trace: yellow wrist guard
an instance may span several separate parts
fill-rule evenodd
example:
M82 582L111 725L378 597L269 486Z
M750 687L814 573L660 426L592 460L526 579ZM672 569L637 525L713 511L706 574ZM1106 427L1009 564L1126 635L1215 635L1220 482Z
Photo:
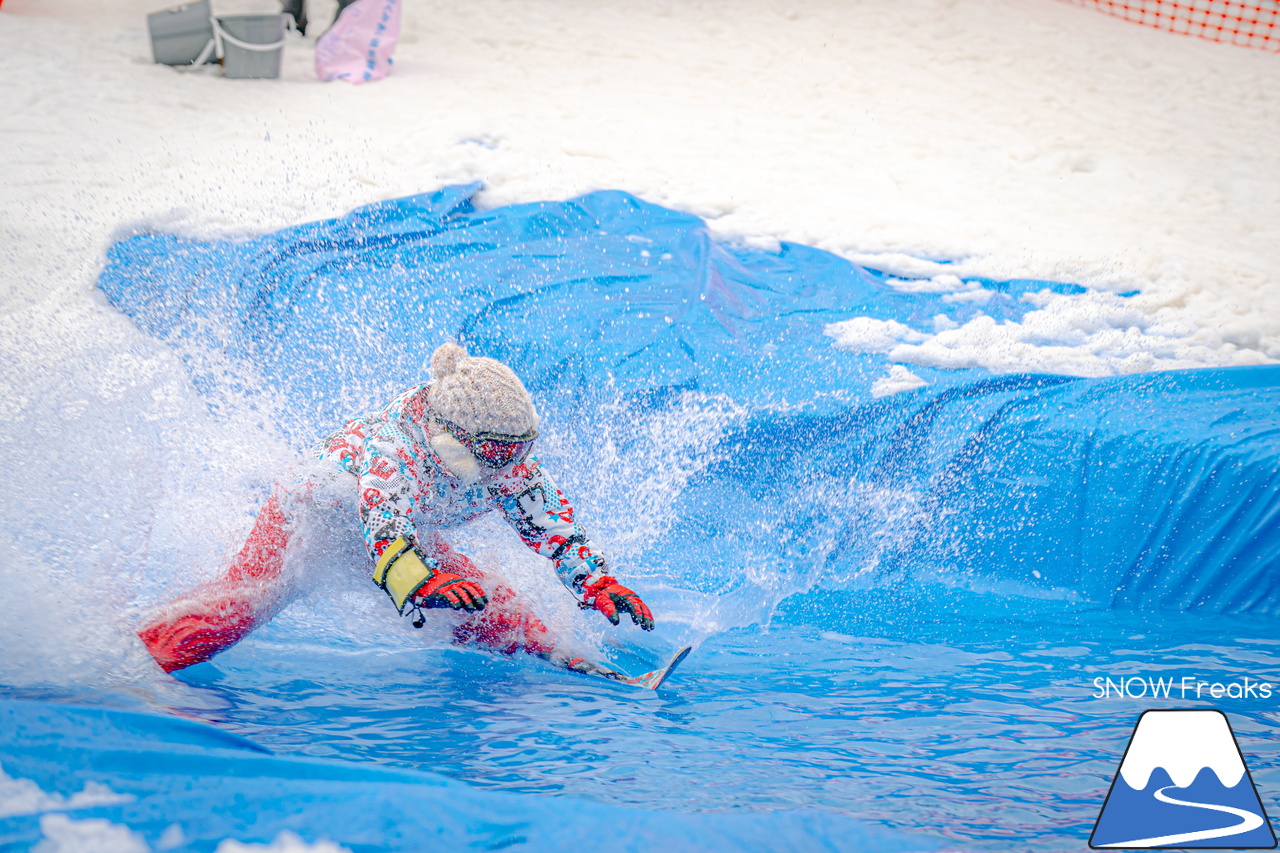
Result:
M409 540L402 536L396 539L384 552L375 565L372 578L377 585L388 593L401 615L405 614L413 595L425 585L436 573Z

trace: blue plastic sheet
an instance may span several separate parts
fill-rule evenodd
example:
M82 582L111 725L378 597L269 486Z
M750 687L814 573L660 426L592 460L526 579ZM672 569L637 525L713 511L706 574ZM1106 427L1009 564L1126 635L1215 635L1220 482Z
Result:
M439 341L455 336L479 352L508 360L534 392L591 394L610 381L625 389L695 388L757 403L844 407L883 372L883 357L839 352L822 332L827 323L866 315L924 326L939 312L963 323L980 309L943 301L942 294L907 294L884 285L885 275L808 247L786 242L777 253L733 247L713 241L701 220L615 192L599 192L566 202L529 204L476 213L469 200L479 186L469 185L363 207L340 219L306 225L245 241L195 242L168 235L141 235L113 246L99 286L112 302L152 335L226 351L233 364L251 365L303 413L309 430L322 430L335 420L425 376L425 359ZM998 293L981 311L999 319L1017 318L1031 308L1019 296L1046 288L1075 293L1079 286L1047 282L988 282ZM200 375L212 395L220 390L211 376Z
M376 406L424 376L430 351L447 337L513 365L545 407L586 423L598 417L601 401L621 394L652 407L686 389L727 397L750 413L746 424L714 450L726 458L681 497L675 540L703 569L682 580L722 588L734 567L707 531L751 542L756 518L779 515L791 538L785 553L762 539L756 557L827 554L822 586L838 588L863 574L866 518L852 510L843 524L815 514L799 486L822 481L826 492L854 483L908 495L933 520L927 536L903 536L900 547L878 545L877 571L902 576L1003 583L1011 593L1077 597L1096 604L1274 614L1280 606L1280 473L1280 368L1260 367L1087 379L915 368L931 385L876 401L868 389L887 368L887 356L841 351L823 331L828 323L858 317L892 320L924 330L938 313L962 324L980 310L998 320L1015 320L1031 308L1020 296L1033 291L1080 292L1078 285L1038 281L982 282L996 294L980 308L889 287L885 274L801 245L783 244L776 253L713 241L701 220L616 192L476 212L469 185L363 207L346 216L239 242L200 243L164 235L141 235L115 245L99 284L104 294L146 331L179 347L211 405L247 387L270 390L287 400L285 427L302 447L353 414Z

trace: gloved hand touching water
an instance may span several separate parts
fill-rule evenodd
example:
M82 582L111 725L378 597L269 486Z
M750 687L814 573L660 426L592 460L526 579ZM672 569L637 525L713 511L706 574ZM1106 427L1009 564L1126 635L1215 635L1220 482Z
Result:
M479 585L474 581L444 570L436 559L425 557L413 541L401 535L386 549L375 566L373 579L391 598L402 615L413 610L415 627L422 627L423 618L418 609L451 608L470 612L483 609L487 603L487 597Z
M476 582L445 571L438 571L414 596L415 602L421 607L429 609L446 607L469 612L481 610L487 605L487 597L482 589Z
M648 631L654 630L654 620L650 609L633 590L618 583L612 576L605 575L590 583L583 585L583 599L580 605L583 609L594 609L599 611L614 625L618 625L620 621L619 611L627 612L641 629Z

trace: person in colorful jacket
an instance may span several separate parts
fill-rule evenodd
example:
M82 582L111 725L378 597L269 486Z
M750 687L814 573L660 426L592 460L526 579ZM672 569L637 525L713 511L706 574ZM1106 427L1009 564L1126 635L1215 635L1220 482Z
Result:
M617 626L624 612L643 630L653 630L653 615L640 596L610 575L605 558L575 518L575 509L531 451L538 434L538 415L526 388L508 367L492 359L469 356L461 346L444 343L431 357L432 381L406 390L379 412L354 419L317 444L314 452L342 488L354 490L374 583L386 592L399 613L421 628L430 609L449 608L468 615L453 631L456 640L510 653L521 650L551 659L556 647L546 628L509 588L488 580L469 558L452 548L439 533L496 509L532 551L550 559L560 579L586 609L595 609ZM279 486L263 507L245 544L222 577L161 608L138 633L159 664L169 672L210 659L271 618L286 602L291 585L284 561L299 509L312 499L317 479L305 477L286 488ZM559 662L572 668L592 669L584 660L567 658Z

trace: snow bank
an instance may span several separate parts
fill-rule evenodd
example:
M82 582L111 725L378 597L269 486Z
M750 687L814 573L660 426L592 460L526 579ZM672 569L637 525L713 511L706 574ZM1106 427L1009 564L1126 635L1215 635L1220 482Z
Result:
M1220 325L1210 330L1150 299L1130 298L1098 291L1069 295L1041 291L1021 298L1040 308L1025 314L1020 321L999 321L981 313L961 326L941 313L932 318L933 335L896 322L861 318L830 324L825 330L840 348L851 351L888 353L893 360L908 364L949 369L977 367L999 374L1023 372L1095 376L1202 367L1258 365L1280 357L1280 341L1265 339L1258 331L1242 324L1232 327L1219 318ZM935 279L904 283L914 292L945 292L944 301L984 303L995 293L957 279L953 288L939 287Z

